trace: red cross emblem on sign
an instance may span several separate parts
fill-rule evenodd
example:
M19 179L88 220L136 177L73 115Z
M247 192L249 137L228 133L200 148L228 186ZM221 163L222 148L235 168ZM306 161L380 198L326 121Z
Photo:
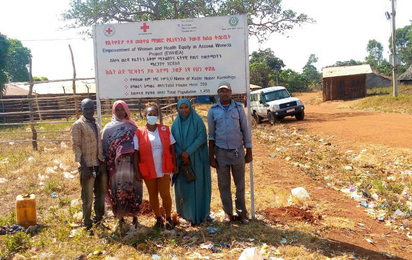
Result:
M147 31L149 28L149 26L145 23L142 24L144 25L140 27L144 32L148 32Z
M114 31L109 27L106 31L108 34L109 35Z
M116 31L116 29L111 25L107 25L103 28L103 32L105 36L110 37L114 35L115 35Z

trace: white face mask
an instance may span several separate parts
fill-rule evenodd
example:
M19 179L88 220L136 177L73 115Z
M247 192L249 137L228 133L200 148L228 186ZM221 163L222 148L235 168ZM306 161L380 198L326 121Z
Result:
M155 125L157 123L158 119L158 117L156 116L147 116L147 123L150 125Z

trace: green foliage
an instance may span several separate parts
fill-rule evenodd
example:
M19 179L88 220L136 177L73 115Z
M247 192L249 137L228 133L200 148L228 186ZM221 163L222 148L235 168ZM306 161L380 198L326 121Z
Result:
M374 39L369 41L366 49L369 55L365 58L366 63L370 65L373 70L385 75L390 76L392 72L392 67L390 63L385 59L383 57L383 45L379 42Z
M289 69L282 71L279 76L279 78L281 85L283 85L287 88L289 92L303 92L308 91L308 80L305 76L304 74L300 74L290 69Z
M396 32L396 43L397 52L399 55L401 59L402 63L404 63L407 67L412 66L412 25L409 25L402 28L397 29ZM389 40L389 46L391 50L392 48L392 37L390 37Z
M29 60L31 55L30 50L22 45L22 43L18 40L13 39L9 39L4 35L0 33L0 98L4 90L4 84L10 81L14 82L19 81L29 81L29 74L26 65L29 64Z
M292 29L305 23L315 23L314 19L310 18L305 14L299 14L291 10L284 10L281 5L281 0L261 0L257 1L253 0L244 1L234 0L213 1L201 0L175 1L168 0L158 1L142 0L138 1L130 0L101 0L103 1L89 0L84 1L76 0L71 0L70 5L70 9L62 13L62 19L69 22L67 28L86 28L86 33L90 33L90 29L92 25L97 24L120 22L128 22L171 19L202 17L218 16L240 14L248 14L249 33L255 36L260 40L265 40L274 32L283 33Z
M369 41L366 49L369 55L364 59L370 64L370 65L373 69L377 69L377 68L381 63L383 60L383 45L379 42L374 39Z
M30 235L23 232L17 232L14 234L5 236L3 239L9 254L17 253L19 252L23 252L31 247L30 239Z
M0 226L8 226L14 224L16 219L16 214L14 210L12 213L11 211L8 215L4 216L0 216Z
M8 39L9 43L10 43L8 55L6 61L7 65L6 69L10 80L12 82L29 81L29 74L28 70L26 66L30 63L31 51L27 48L22 45L21 41L14 39Z
M274 52L269 48L268 48L264 50L253 51L250 59L250 63L262 62L263 63L267 64L273 71L277 71L280 72L285 65L281 59L275 56Z
M52 181L48 181L45 185L43 191L47 194L51 194L53 192L58 191L59 183L59 182L54 180Z
M250 80L252 84L259 85L263 87L268 87L271 81L276 77L276 82L278 82L278 76L280 72L285 65L281 59L275 56L273 51L269 47L268 49L256 51L252 52L250 60Z
M338 61L332 66L347 66L358 65L365 64L362 62L353 60L352 58L351 60L347 61Z
M9 48L10 43L7 41L7 37L4 35L0 33L0 97L3 92L4 88L4 84L8 82L8 78L6 72L6 58L8 54Z
M270 67L266 64L261 62L256 62L258 63L252 63L250 66L250 83L264 87L268 87L270 81L273 76L273 72Z
M318 59L315 54L311 54L309 57L308 61L304 67L303 68L303 76L307 78L308 82L308 84L312 89L315 88L319 87L321 80L321 75L313 64L317 62L319 60Z
M33 81L48 81L48 78L46 77L41 77L33 76Z
M392 75L392 67L390 63L385 59L384 58L377 68L377 70L378 72L388 76ZM398 72L403 73L407 69L403 70L403 69L401 70L398 69ZM402 70L403 72L401 72Z

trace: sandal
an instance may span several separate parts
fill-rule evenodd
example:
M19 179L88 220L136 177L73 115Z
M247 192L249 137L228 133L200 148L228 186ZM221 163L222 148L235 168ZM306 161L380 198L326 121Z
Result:
M139 224L138 219L135 215L135 217L133 217L133 219L132 223L135 227L136 229Z
M154 226L152 227L155 229L159 228L163 229L164 227L163 218L161 217L157 217L156 220L156 222Z
M171 230L174 229L174 225L172 220L169 216L167 219L166 217L166 221L165 225L167 230Z

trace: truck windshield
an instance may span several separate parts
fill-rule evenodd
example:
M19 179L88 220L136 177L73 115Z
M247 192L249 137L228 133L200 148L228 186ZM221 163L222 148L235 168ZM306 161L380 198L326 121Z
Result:
M280 90L269 92L264 94L265 101L268 102L272 101L286 98L290 97L290 95L287 90L283 89L281 90Z

